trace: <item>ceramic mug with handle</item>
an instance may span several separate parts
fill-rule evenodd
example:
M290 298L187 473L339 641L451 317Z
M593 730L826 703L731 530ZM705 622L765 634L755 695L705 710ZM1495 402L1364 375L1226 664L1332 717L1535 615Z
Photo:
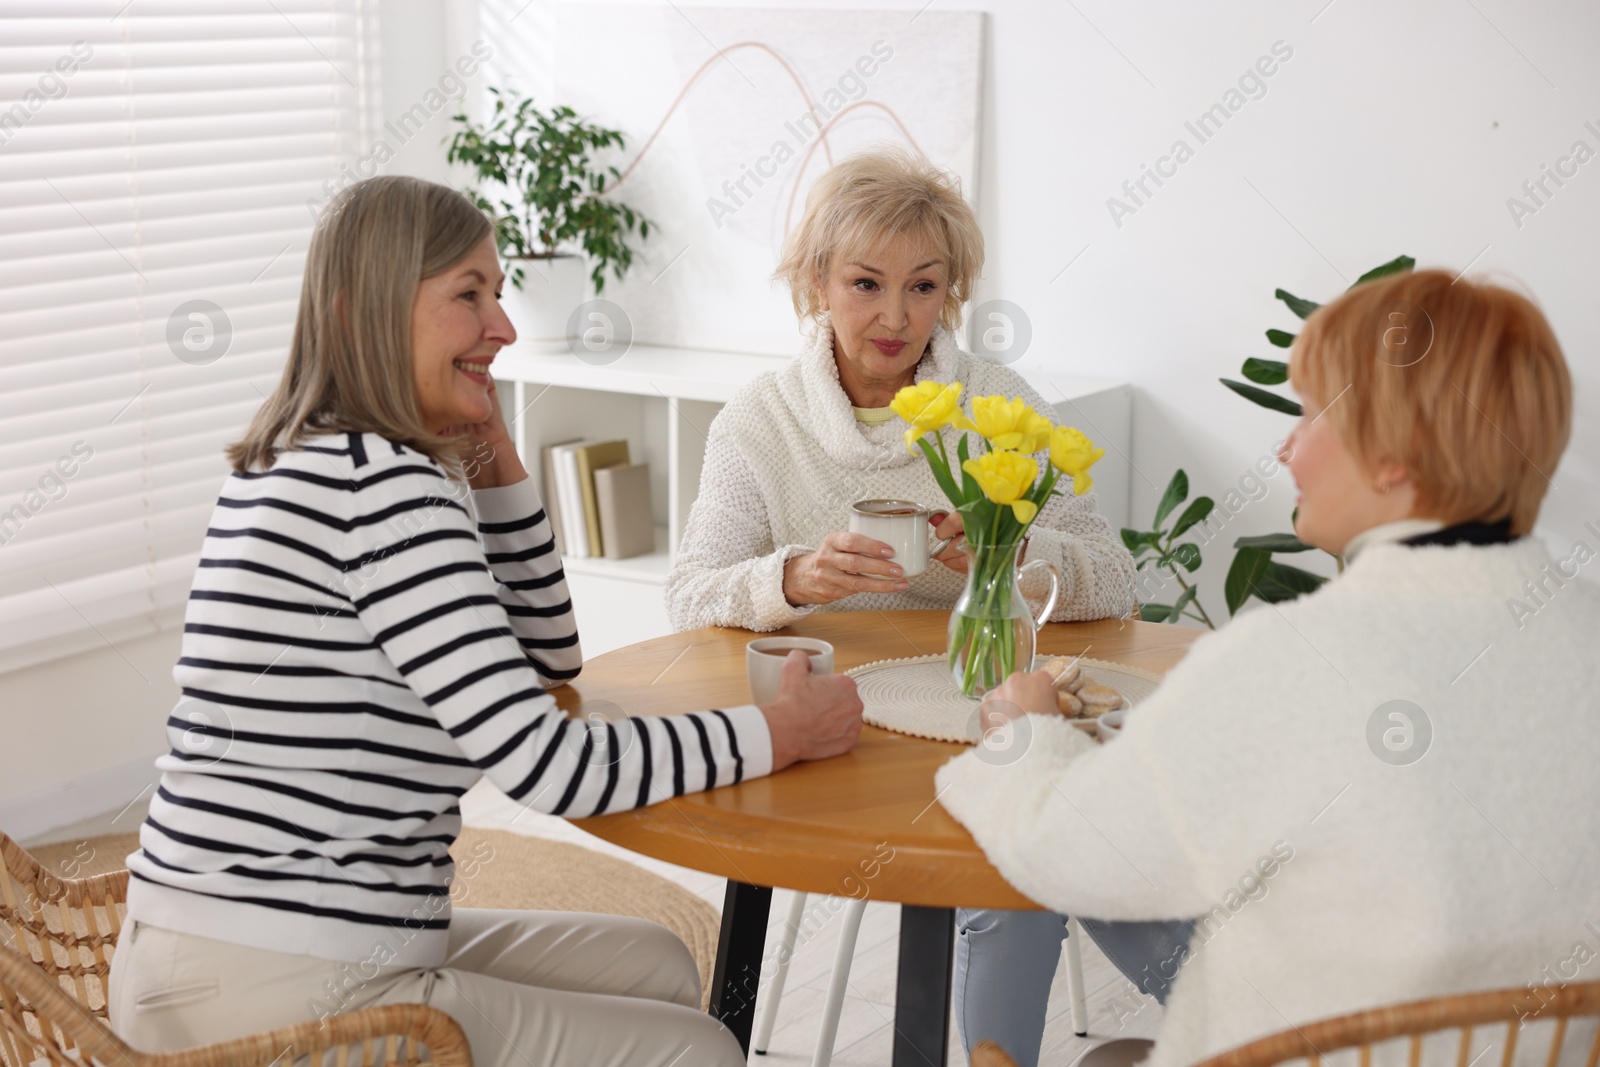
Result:
M931 560L946 548L955 538L936 539L933 535L928 522L934 510L915 502L885 499L857 501L850 509L849 530L888 544L894 551L892 558L902 569L904 576L909 578L925 573Z

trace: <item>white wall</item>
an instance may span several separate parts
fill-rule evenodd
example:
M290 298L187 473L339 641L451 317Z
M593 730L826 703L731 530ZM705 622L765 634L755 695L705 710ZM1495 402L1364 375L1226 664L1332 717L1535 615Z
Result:
M1505 201L1581 138L1600 152L1600 138L1583 123L1600 125L1599 8L1577 0L1528 6L1497 0L1382 3L1377 0L1124 5L1102 0L996 0L967 6L990 11L979 204L990 253L981 298L1003 297L1026 309L1035 335L1026 363L1054 372L1126 379L1136 385L1133 509L1147 516L1175 466L1186 467L1196 491L1219 497L1288 429L1289 420L1252 407L1215 384L1247 355L1273 356L1260 331L1295 322L1271 297L1277 286L1323 301L1371 265L1406 251L1423 263L1494 274L1524 284L1545 307L1574 369L1579 407L1573 442L1554 480L1539 532L1555 546L1569 547L1600 514L1600 300L1600 159L1589 163L1519 228ZM127 788L129 766L162 751L176 633L123 645L148 685L111 649L0 678L0 727L7 739L7 772L0 784L0 820L41 806L52 784L99 773L114 794ZM383 5L384 115L390 120L419 99L475 40L488 40L496 55L475 80L539 91L551 48L548 3L537 0L508 25L464 2L391 0ZM1195 119L1280 39L1294 55L1136 214L1114 225L1105 201L1168 149ZM1281 474L1264 500L1248 505L1227 527L1229 535L1285 529L1293 491ZM399 150L391 169L443 179L437 144L449 128L443 111ZM1224 613L1220 589L1230 552L1211 550L1202 595L1216 618ZM675 250L654 242L636 269L660 269ZM924 0L877 1L913 17ZM790 0L784 7L833 7Z
M1271 296L1277 286L1325 302L1362 272L1403 252L1428 265L1496 276L1534 293L1552 321L1574 371L1578 404L1575 436L1555 479L1538 533L1566 550L1600 516L1600 300L1600 158L1586 165L1534 215L1515 225L1505 201L1581 138L1600 153L1600 87L1593 51L1600 38L1600 7L1576 0L1529 5L1493 0L1387 3L1371 0L1189 4L1168 0L1131 5L1099 0L992 0L958 6L989 12L982 162L978 200L990 256L978 299L1003 298L1021 306L1032 321L1033 343L1022 363L1055 372L1125 379L1136 386L1133 514L1147 521L1173 469L1185 467L1195 492L1220 498L1293 424L1229 394L1215 379L1236 373L1245 356L1281 357L1261 336L1267 326L1295 330L1298 321ZM551 4L484 0L480 18L497 49L496 66L524 89L539 92L551 47ZM1280 473L1264 497L1243 507L1208 551L1201 594L1217 619L1226 614L1220 590L1234 536L1288 529L1293 483ZM1280 40L1294 53L1210 140L1202 145L1186 128ZM1106 202L1182 137L1195 154L1118 227ZM637 268L647 275L664 267L680 247L665 239L648 244ZM878 0L870 6L916 15L926 0ZM786 2L736 6L829 9L862 4ZM691 248L685 256L717 254L715 248Z

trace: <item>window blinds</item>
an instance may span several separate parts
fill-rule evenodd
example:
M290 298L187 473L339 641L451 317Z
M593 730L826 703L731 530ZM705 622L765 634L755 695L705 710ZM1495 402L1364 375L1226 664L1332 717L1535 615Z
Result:
M377 135L376 15L373 0L0 0L0 672L179 624L208 517L228 468L222 453L274 388L287 350L314 213Z

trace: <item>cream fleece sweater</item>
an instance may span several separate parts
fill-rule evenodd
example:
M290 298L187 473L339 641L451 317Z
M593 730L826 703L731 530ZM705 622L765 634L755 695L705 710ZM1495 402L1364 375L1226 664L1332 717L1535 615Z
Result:
M1559 578L1540 543L1526 540L1494 546L1373 544L1336 580L1292 604L1256 609L1200 640L1110 744L1097 746L1060 719L1028 716L1022 756L1008 762L980 749L955 758L936 776L940 800L969 829L1001 872L1027 896L1066 913L1125 920L1202 918L1189 958L1178 973L1150 1065L1186 1065L1293 1024L1384 1004L1464 991L1600 979L1600 626L1600 591L1585 581ZM1432 732L1421 759L1399 766L1376 755L1407 747L1405 712L1411 747L1424 744L1419 714L1393 700L1410 701L1426 716ZM1517 1061L1545 1062L1550 1022L1520 1040ZM1477 1062L1499 1064L1505 1027L1479 1029L1473 1055L1493 1038L1497 1049ZM1527 601L1526 581L1544 588L1538 613L1518 619L1507 604ZM1595 1030L1591 1021L1569 1033L1567 1047L1580 1061ZM1515 1008L1538 1020L1539 994L1532 988ZM1457 1041L1439 1054L1455 1063Z
M728 404L712 423L699 489L666 589L666 605L678 631L714 625L773 631L816 610L951 609L964 587L965 577L936 562L902 594L856 594L819 608L789 606L781 590L784 562L815 550L829 532L848 529L848 506L864 498L910 499L934 508L949 507L921 453L907 453L900 419L876 427L858 424L838 378L831 327L824 318L790 366L757 378ZM1026 559L1046 559L1062 571L1061 597L1052 618L1056 621L1128 616L1133 600L1134 569L1131 557L1105 519L1096 512L1092 493L1054 497L1042 510L1031 530ZM1018 374L962 352L948 331L937 328L915 379L964 382L963 398L992 394L1020 396L1048 417L1054 410ZM946 445L953 457L959 432L946 430ZM1048 583L1026 589L1043 596Z

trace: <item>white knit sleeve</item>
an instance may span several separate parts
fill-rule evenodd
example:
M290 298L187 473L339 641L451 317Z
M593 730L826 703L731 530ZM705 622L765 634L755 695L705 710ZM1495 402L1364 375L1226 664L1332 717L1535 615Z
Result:
M1061 717L1030 715L1013 727L1006 749L983 745L950 761L936 773L939 800L971 833L1002 874L1028 896L1056 910L1114 920L1181 919L1201 915L1248 876L1304 845L1319 810L1365 769L1388 770L1367 755L1359 724L1346 730L1354 745L1328 744L1342 729L1320 708L1305 707L1307 692L1322 694L1327 703L1349 691L1334 669L1279 612L1263 612L1235 619L1227 629L1201 637L1153 695L1131 713L1119 737L1099 746ZM1316 751L1316 762L1295 755Z
M790 606L783 593L783 571L786 560L812 552L814 547L774 544L769 523L769 507L761 484L742 455L725 412L712 424L699 489L664 593L670 621L678 632L709 626L731 626L760 631L775 630L814 611L814 606Z

